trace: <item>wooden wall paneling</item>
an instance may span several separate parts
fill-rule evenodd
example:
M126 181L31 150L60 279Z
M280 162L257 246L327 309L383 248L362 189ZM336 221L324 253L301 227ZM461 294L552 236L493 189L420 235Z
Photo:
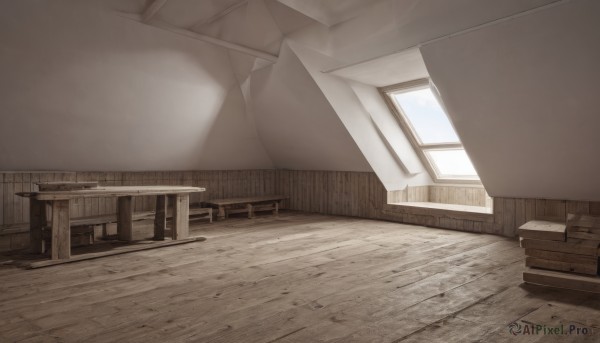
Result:
M584 201L567 201L566 204L566 211L568 215L568 213L579 214L589 214L590 212L590 202Z
M339 191L339 185L338 180L340 173L336 172L332 172L329 179L330 185L330 195L332 200L330 204L330 214L334 214L339 213L339 210L341 195Z
M356 199L356 205L359 218L360 217L366 217L367 213L366 208L368 204L365 197L366 195L364 191L365 182L363 178L364 173L356 173L356 179L355 184L357 189L355 197Z
M358 181L360 189L359 193L359 197L361 200L360 207L361 211L360 216L362 217L369 218L369 205L370 207L368 196L367 198L368 174L366 173L360 173L359 177L359 181Z
M28 222L23 220L23 199L25 198L15 195L14 193L21 192L23 191L23 186L22 179L23 181L22 173L14 173L13 187L13 223L19 223Z
M31 173L23 173L23 182L22 191L25 192L32 192ZM28 222L29 220L29 215L30 211L29 200L28 198L22 198L23 207L22 208L22 214L23 222Z
M286 184L285 186L289 196L288 204L289 202L290 209L297 209L297 203L295 198L297 195L295 188L294 181L294 175L295 177L294 171L289 170L291 171L286 171Z
M558 221L566 221L566 201L562 200L536 199L536 217L539 219L544 219Z
M478 205L477 196L477 189L472 187L465 187L463 193L463 198L466 205L480 206L482 205Z
M225 198L227 193L226 192L226 188L229 177L227 173L225 172L221 172L219 173L218 174L218 181L217 185L218 191L218 198Z
M480 233L483 231L483 223L478 221L473 221L473 232Z
M449 187L441 187L440 190L441 190L440 197L440 202L443 203L447 203L450 201L449 194Z
M600 215L600 202L589 202L589 214L596 215Z
M239 183L241 184L241 188L243 191L244 196L249 196L253 194L260 195L262 194L262 189L264 185L264 180L259 179L261 175L260 171L253 170L255 171L248 171L238 172L238 176L240 179Z
M502 228L504 224L504 202L503 198L497 197L494 200L494 206L493 210L494 220L494 224L491 228L489 227L483 229L492 230L492 232L486 231L487 233L502 234Z
M455 204L457 204L461 202L465 202L465 199L462 197L463 193L462 195L463 188L453 187L447 187L448 191L448 203Z
M338 178L337 180L341 195L341 205L339 211L340 214L345 215L353 215L350 211L350 204L351 200L348 193L349 179L349 174L344 172L339 172Z
M528 221L526 218L526 199L515 199L515 227L518 228L522 225L526 223Z
M328 189L327 196L327 203L328 205L327 214L333 214L336 205L335 202L337 201L335 185L335 176L336 176L335 172L330 172L326 173L326 180Z
M305 189L304 184L302 179L303 177L303 171L294 171L293 184L294 194L296 195L294 200L296 204L296 208L301 211L306 211L304 199L306 198L305 193Z
M437 200L437 194L436 189L434 186L430 186L428 189L428 196L429 202L440 202L438 201Z
M5 184L4 179L4 173L0 173L0 225L4 225L4 205L5 201L4 196L4 188ZM2 247L0 247L0 251L2 251Z
M388 199L399 202L409 198L413 200L440 202L445 201L476 205L484 205L488 198L483 188L475 187L439 186L409 187L406 191L388 192L375 174L369 172L263 170L242 171L149 172L136 172L76 173L64 172L0 173L0 224L7 224L28 221L28 203L13 194L17 191L35 191L35 182L88 180L97 181L103 185L169 185L180 184L207 187L207 192L192 195L193 202L205 201L212 198L273 194L281 194L291 197L283 203L283 207L311 212L390 220L469 231L513 236L516 228L530 220L551 217L564 218L567 212L600 214L600 202L495 198L493 222L450 216L432 215L430 211L402 210L392 210L386 204ZM83 216L116 213L116 198L91 198L87 201L80 199L72 200L72 216ZM135 206L136 211L155 209L154 197L143 197ZM386 206L386 213L381 211Z
M516 221L515 215L516 209L516 204L515 199L511 198L503 198L504 203L503 214L503 229L502 236L513 237L516 235L516 229L515 225Z
M301 178L299 184L302 190L302 196L301 200L304 202L302 207L304 211L310 211L312 206L312 188L306 186L311 180L312 173L308 171L301 171Z
M4 200L3 205L4 211L3 225L14 224L14 204L13 206L14 198L14 188L13 173L6 173L4 177L5 182L4 185Z
M311 212L317 213L321 211L321 203L320 199L324 194L322 190L322 180L320 172L312 172L311 175L312 181L311 179L312 184L308 186L311 190Z
M526 222L537 219L536 218L536 200L534 199L525 199L525 218Z
M348 204L347 211L350 215L354 216L358 216L359 211L358 207L358 203L359 199L358 194L357 179L358 173L346 173L346 177L347 181L345 185L346 185L346 197L348 200Z

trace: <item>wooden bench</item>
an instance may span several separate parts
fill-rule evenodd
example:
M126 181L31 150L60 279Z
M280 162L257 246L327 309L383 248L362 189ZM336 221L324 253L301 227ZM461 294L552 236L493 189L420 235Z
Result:
M238 213L248 213L248 219L254 218L254 213L257 211L273 211L273 215L277 215L279 210L280 202L288 198L289 197L278 195L270 195L268 196L263 196L239 198L218 199L207 201L206 204L218 210L217 218L220 219L228 218L229 214Z
M199 208L190 208L189 210L189 214L190 220L192 219L196 219L196 216L200 216L197 218L208 218L210 223L212 223L213 219L213 209L209 207L203 207Z
M190 207L189 210L189 218L190 220L197 219L209 219L209 222L212 223L213 215L213 208L209 207ZM172 219L172 210L169 210L167 216L168 219Z

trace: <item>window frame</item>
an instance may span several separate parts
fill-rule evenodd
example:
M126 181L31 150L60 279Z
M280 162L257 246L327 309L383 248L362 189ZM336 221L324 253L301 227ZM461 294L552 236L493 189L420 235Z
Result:
M452 122L435 86L428 78L424 78L379 88L379 91L391 111L398 121L402 130L409 140L434 182L439 183L482 184L478 174L476 179L470 178L463 175L442 175L439 171L437 166L428 156L426 151L435 150L465 150L462 142L456 143L441 143L425 144L421 143L418 135L401 107L394 98L392 94L402 91L408 91L429 88L441 107L447 117L460 142L460 140Z

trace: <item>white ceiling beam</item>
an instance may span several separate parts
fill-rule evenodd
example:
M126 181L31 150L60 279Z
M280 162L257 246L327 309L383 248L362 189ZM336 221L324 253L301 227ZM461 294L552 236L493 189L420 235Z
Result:
M160 10L169 0L154 0L147 8L142 15L142 22L144 23L148 23Z
M241 45L205 35L201 34L166 23L158 20L154 20L150 23L144 23L141 15L125 13L119 13L120 16L156 28L171 32L172 33L190 38L208 43L222 47L248 55L259 58L272 63L276 63L278 59L278 56L262 51Z
M213 22L223 17L241 7L247 5L248 1L249 0L243 0L243 1L236 3L232 5L220 12L206 19L202 20L199 21L190 27L190 30L195 31L205 25Z

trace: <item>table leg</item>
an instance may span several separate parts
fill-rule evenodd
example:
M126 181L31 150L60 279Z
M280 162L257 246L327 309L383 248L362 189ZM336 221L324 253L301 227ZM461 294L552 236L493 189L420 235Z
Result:
M164 240L165 236L166 223L167 213L167 199L166 195L158 195L156 201L156 210L154 224L154 240L161 241L159 240Z
M124 241L132 241L133 237L133 217L132 196L124 196L122 197L118 197L117 204L117 225L118 239Z
M171 196L173 200L173 215L172 240L187 239L189 235L189 194L177 194Z
M225 219L225 210L224 206L219 206L218 209L217 220L221 220Z
M35 200L37 199L29 198L30 206L30 244L31 252L35 254L43 254L45 251L45 243L43 239L42 232L43 227L46 226L46 205L45 201Z
M51 257L53 260L62 259L69 259L71 254L70 233L70 200L54 200L52 203L52 238Z

